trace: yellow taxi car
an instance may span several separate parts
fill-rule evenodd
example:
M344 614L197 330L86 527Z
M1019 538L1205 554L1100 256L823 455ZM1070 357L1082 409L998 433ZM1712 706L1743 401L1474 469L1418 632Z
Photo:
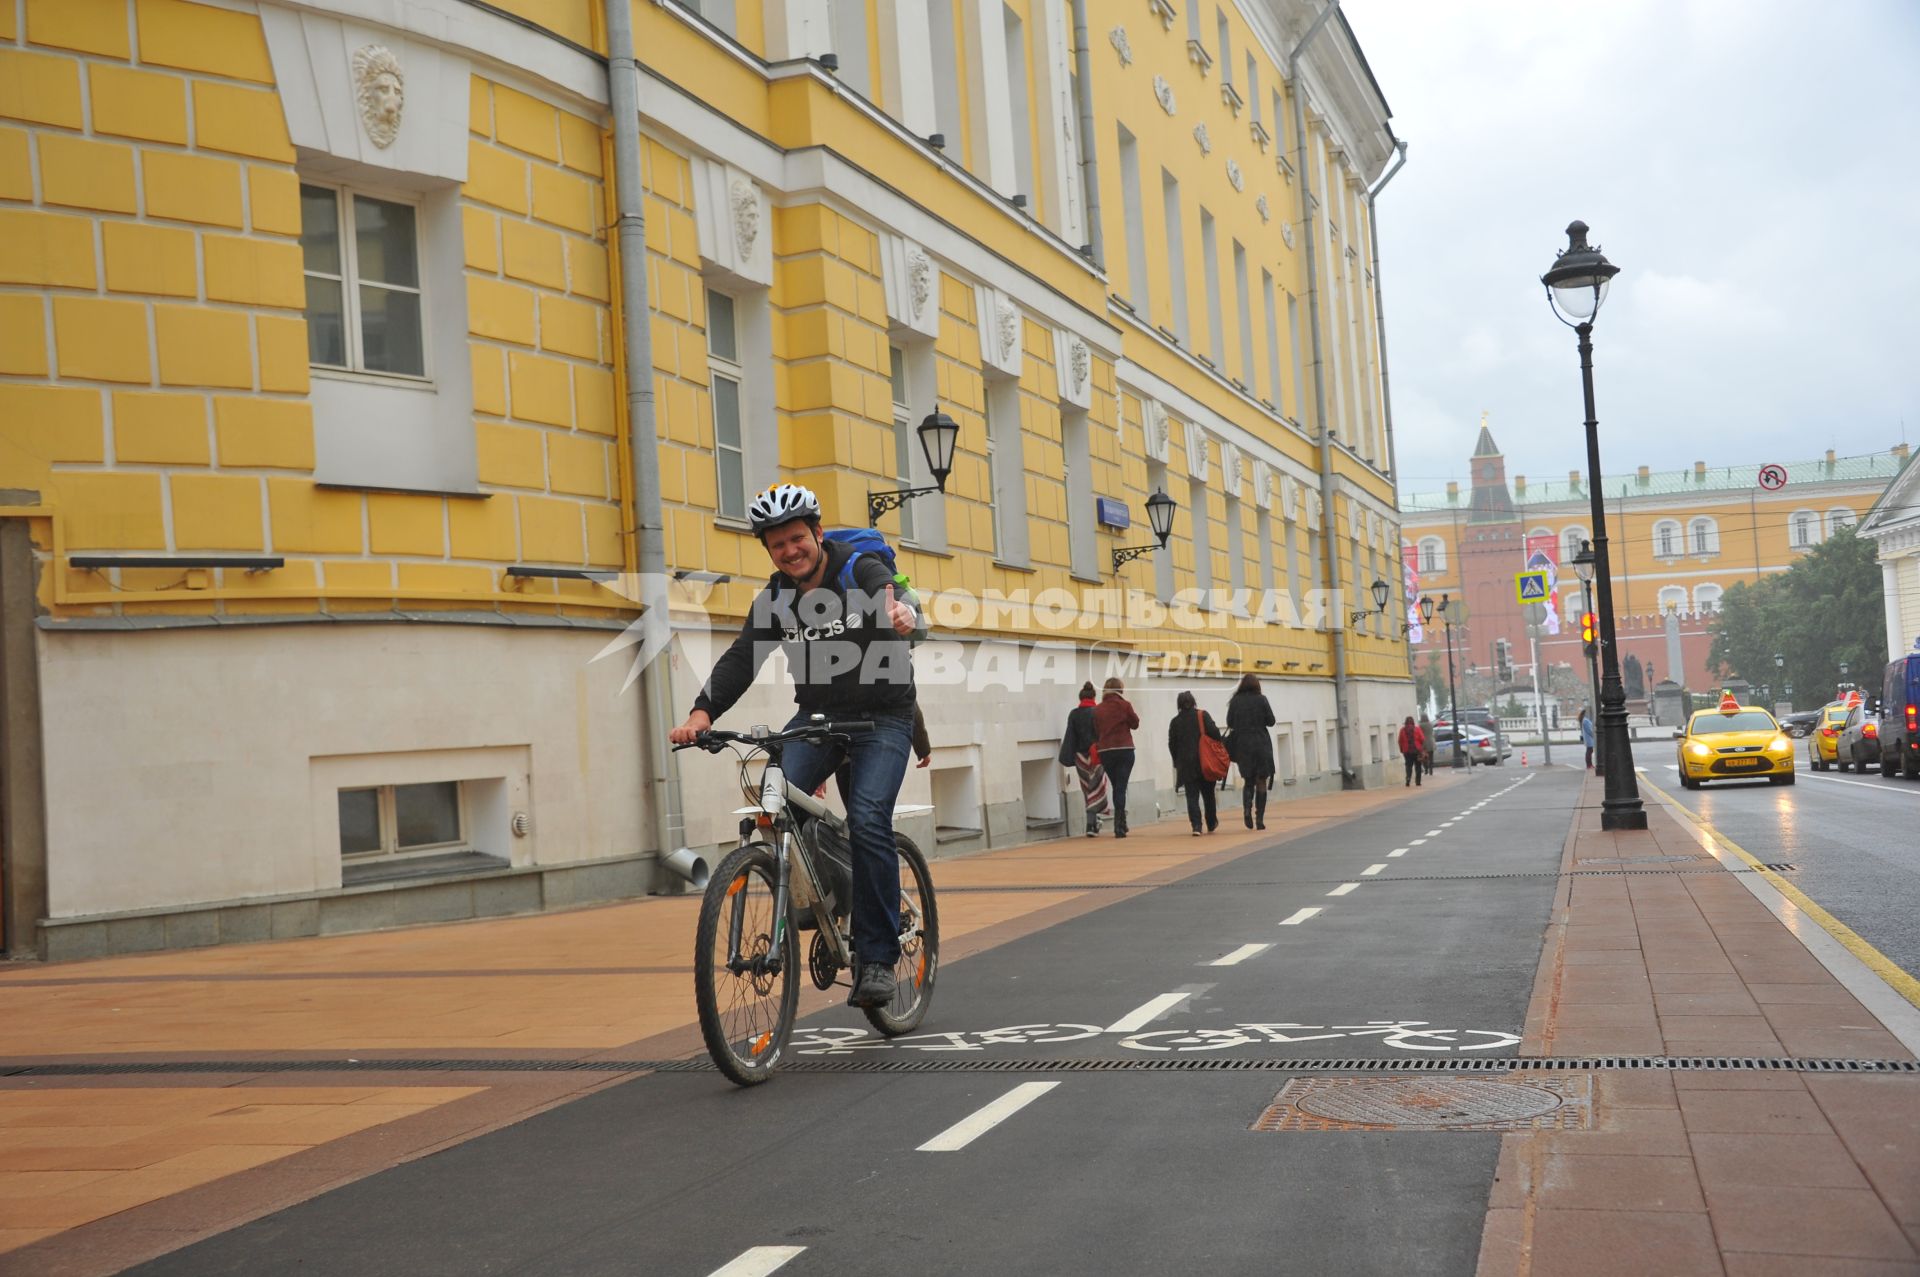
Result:
M1729 696L1716 708L1693 713L1684 729L1675 732L1680 780L1684 788L1696 789L1709 780L1768 778L1776 786L1795 783L1794 747L1773 716L1764 709L1741 705Z
M1843 699L1828 704L1821 709L1819 717L1807 736L1807 751L1810 764L1815 771L1827 770L1837 765L1839 736L1849 713L1851 702Z

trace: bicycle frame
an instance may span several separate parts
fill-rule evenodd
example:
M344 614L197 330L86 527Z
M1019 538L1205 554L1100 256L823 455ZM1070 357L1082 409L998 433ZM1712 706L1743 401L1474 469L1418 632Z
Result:
M771 755L762 776L759 813L770 818L776 838L773 848L776 867L773 944L762 969L777 974L791 906L811 909L818 933L824 937L835 962L843 968L852 965L851 943L825 904L825 895L803 831L809 822L836 820L825 804L787 783L782 765ZM729 917L729 967L736 975L751 969L754 963L742 958L740 948L744 919L744 900L737 899ZM751 836L743 826L742 844ZM792 871L796 860L801 868L798 876Z

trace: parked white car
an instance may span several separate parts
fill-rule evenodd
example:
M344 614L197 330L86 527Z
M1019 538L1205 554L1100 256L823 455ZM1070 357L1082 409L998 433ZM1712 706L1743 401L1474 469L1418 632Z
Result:
M1505 739L1483 728L1467 725L1464 729L1462 752L1469 765L1498 765L1512 753L1512 747ZM1453 745L1452 725L1441 723L1433 727L1434 757L1436 767L1451 765Z

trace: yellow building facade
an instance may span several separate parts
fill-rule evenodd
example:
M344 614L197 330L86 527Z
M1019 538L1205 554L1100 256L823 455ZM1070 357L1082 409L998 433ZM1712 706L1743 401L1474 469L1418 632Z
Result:
M67 957L539 909L661 888L667 837L706 847L732 840L733 776L705 758L674 768L653 739L655 714L680 715L769 569L742 516L752 491L786 478L819 492L830 526L864 525L868 492L930 482L912 427L937 407L961 426L946 488L883 517L939 634L916 658L935 756L902 793L903 819L929 845L962 850L1066 828L1056 740L1081 678L1124 673L1144 717L1139 814L1175 800L1158 733L1183 689L1218 714L1243 672L1266 679L1286 793L1375 780L1409 696L1397 601L1374 610L1370 582L1400 583L1368 192L1394 153L1384 102L1344 21L1292 0L1098 2L1082 49L1069 0L752 0L634 3L645 253L621 260L606 7L598 0L280 5L268 0L32 0L0 7L0 694L0 899L6 950ZM664 706L643 705L624 645L651 548L674 576ZM1167 546L1116 570L1112 551L1153 541L1141 513L1156 489L1179 503ZM732 717L778 722L790 696L769 672ZM639 295L652 367L636 386L625 298Z

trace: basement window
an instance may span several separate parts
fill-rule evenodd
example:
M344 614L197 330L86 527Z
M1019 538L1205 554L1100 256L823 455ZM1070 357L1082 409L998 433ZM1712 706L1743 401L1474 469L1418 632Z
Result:
M340 846L343 859L354 860L463 849L467 840L463 798L460 782L448 781L338 790Z

